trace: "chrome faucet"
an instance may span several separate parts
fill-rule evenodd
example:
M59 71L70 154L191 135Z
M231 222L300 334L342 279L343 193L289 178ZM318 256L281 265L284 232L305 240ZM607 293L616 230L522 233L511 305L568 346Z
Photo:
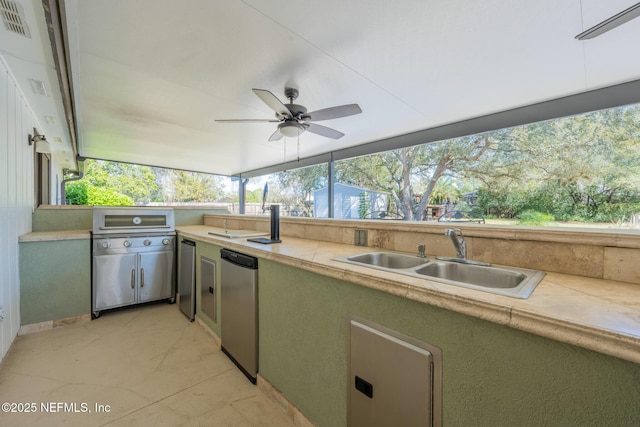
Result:
M418 254L417 256L420 258L426 258L425 251L425 244L419 244L418 246L417 244Z
M462 259L466 259L466 243L463 235L461 229L446 229L444 234L450 237L457 253L457 257Z

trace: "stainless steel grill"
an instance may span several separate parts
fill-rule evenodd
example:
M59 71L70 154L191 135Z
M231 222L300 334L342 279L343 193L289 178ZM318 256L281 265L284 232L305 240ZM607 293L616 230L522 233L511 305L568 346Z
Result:
M99 317L101 311L114 308L164 299L175 302L175 223L173 210L164 208L110 208L95 207L93 217L92 244L92 313L94 318Z
M110 208L95 207L93 211L93 235L130 234L138 235L142 233L156 233L171 234L175 235L175 226L174 213L172 209L142 208L134 208L124 207L116 208L108 207Z

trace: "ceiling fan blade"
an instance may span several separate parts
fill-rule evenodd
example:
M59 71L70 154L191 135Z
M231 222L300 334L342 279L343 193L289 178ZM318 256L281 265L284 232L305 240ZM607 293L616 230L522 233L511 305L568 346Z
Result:
M292 115L288 108L274 95L270 91L261 89L255 89L255 88L251 90L268 106L275 111L278 117L284 117L288 118L292 117Z
M319 121L345 117L357 114L362 113L362 111L358 104L347 104L349 105L344 105L327 108L315 111L308 113L303 118L308 121Z
M333 139L338 139L345 135L343 133L331 128L312 123L304 123L305 128L310 132Z
M222 120L215 120L215 122L222 123L277 123L281 121L274 119L224 119Z
M639 16L640 16L640 3L637 3L632 6L613 16L577 35L575 38L579 40L584 40L593 38L605 33Z
M276 141L282 139L284 135L281 133L279 129L278 129L270 136L269 141Z

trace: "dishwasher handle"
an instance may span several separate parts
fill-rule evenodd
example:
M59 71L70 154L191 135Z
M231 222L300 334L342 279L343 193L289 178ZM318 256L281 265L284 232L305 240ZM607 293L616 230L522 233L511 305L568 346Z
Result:
M222 260L226 261L244 268L251 269L258 269L258 259L254 257L226 249L221 249L220 252Z

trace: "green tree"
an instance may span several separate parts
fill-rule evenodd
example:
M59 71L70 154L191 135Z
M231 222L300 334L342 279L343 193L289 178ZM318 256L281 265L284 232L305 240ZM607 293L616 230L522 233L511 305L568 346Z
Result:
M160 169L156 168L155 172L161 189L162 199L167 202L188 202L207 203L216 201L220 199L223 193L222 187L217 177L207 174L178 170Z
M313 192L326 186L327 184L327 164L319 164L313 166L280 172L275 174L269 184L269 196L270 202L275 202L284 203L286 207L293 215L304 216L310 216L312 215L310 202Z
M69 204L74 205L105 206L130 206L134 203L130 197L113 191L113 190L97 187L86 182L72 182L67 185L66 189L66 193Z
M358 211L359 218L365 218L368 214L370 215L371 214L370 209L370 199L368 195L368 193L363 191L359 194L359 198Z
M251 191L247 191L246 195L246 199L245 199L247 203L261 203L262 201L262 196L263 190L258 188Z
M207 174L160 168L87 159L85 163L85 173L83 179L67 185L67 198L71 198L73 204L82 204L97 205L102 204L135 205L143 205L152 202L193 202L206 203L216 201L223 197L223 191L222 178L213 175ZM104 193L98 200L90 199L89 194ZM118 193L126 198L114 198ZM78 182L85 185L78 186Z
M438 181L433 190L431 194L431 199L430 203L437 204L442 204L448 201L455 203L460 200L462 195L460 189L456 187L452 178L450 177L444 177Z
M516 216L520 211L529 210L547 213L561 220L577 219L584 220L602 219L602 211L613 212L608 205L637 202L640 191L640 110L638 106L599 111L588 114L517 127L504 134L497 147L476 169L467 171L467 176L473 176L484 183L481 202L487 210L497 211L508 216Z
M156 174L152 167L106 161L89 159L85 161L85 174L83 180L88 183L96 187L108 190L125 195L132 199L134 204L146 204L159 198L159 186L156 180Z
M427 207L440 179L446 176L455 177L462 176L468 164L476 163L492 148L493 142L490 134L455 139L419 145L343 161L336 168L337 181L384 191L391 195L394 203L404 220L424 220Z

